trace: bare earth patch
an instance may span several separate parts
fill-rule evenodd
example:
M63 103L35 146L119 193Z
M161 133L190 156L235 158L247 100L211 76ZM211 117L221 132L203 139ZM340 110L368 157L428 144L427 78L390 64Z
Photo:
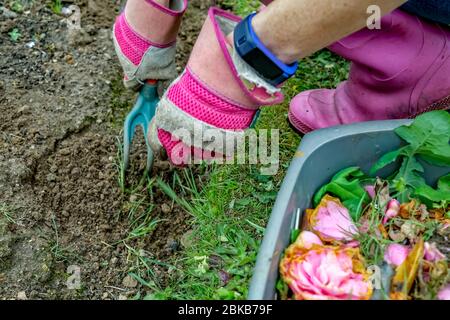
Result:
M189 215L147 180L140 188L138 195L123 192L118 181L118 142L121 138L121 125L124 116L134 102L134 94L123 90L120 81L120 72L111 41L111 26L120 6L118 1L80 0L72 1L82 9L81 31L71 35L62 21L63 17L55 14L44 4L36 2L15 18L1 18L0 27L0 298L6 299L27 297L41 299L97 299L130 297L143 288L126 277L132 260L125 244L140 248L154 259L167 261L182 250L181 238L189 229ZM180 69L185 62L211 2L204 0L192 0L180 36L178 60ZM139 239L128 238L133 228L130 209L135 217L143 214L151 207L151 221L158 221L149 236ZM137 185L142 177L145 160L140 151L132 158L136 164L126 186ZM68 277L67 268L72 265L79 266L81 274L81 287L77 290L68 289L66 282ZM171 182L171 168L158 168L159 177ZM21 35L14 43L8 33L17 28ZM164 281L165 266L155 270Z

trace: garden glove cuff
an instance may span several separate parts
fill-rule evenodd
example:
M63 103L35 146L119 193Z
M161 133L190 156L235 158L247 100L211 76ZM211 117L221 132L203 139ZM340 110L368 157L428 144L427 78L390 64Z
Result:
M177 0L171 1L171 7L167 8L152 0L147 0L143 1L138 1L128 2L126 8L116 19L113 29L113 36L116 52L124 71L124 83L127 88L137 89L146 80L165 80L175 78L177 74L175 65L176 39L181 20L187 6L187 0ZM139 28L148 28L151 34L151 38L145 38L135 30Z

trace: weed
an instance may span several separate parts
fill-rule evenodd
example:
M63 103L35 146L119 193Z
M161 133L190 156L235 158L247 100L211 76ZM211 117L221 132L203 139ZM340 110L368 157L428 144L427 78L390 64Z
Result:
M11 10L17 13L23 13L24 9L24 3L21 1L17 1L18 0L14 1L10 1L9 6Z
M53 13L57 14L61 14L63 6L61 0L52 0L50 4L50 7Z
M20 225L15 216L15 208L3 203L0 203L0 216L3 216L9 224L10 223L17 225Z
M76 255L70 248L61 246L60 242L58 229L56 221L54 216L52 216L52 225L55 235L55 236L51 244L50 250L52 254L56 261L57 262L72 262L78 259Z
M11 30L8 34L11 40L11 41L16 42L19 40L22 35L19 30L18 28L15 28Z
M142 238L147 236L155 230L158 223L166 220L152 220L149 222L144 222L140 224L130 231L129 235L124 239L122 240L123 242L134 239L138 238Z

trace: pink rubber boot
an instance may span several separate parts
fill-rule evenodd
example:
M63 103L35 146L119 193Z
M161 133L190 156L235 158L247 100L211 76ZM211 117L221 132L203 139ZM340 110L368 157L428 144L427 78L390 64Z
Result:
M334 90L313 90L300 93L290 102L289 120L298 130L304 133L321 128L364 121L409 118L413 118L422 113L437 109L449 109L450 102L450 30L440 25L425 21L400 10L396 11L382 18L382 28L378 30L363 29L332 45L330 50L352 61L349 79L341 84Z
M186 10L187 4L187 0L178 0L170 1L170 8L162 5L154 0L128 0L124 12L117 17L113 29L113 36L116 52L124 71L124 83L127 88L137 89L145 80L151 79L156 80L164 80L176 78L177 73L174 59L176 50L175 43L182 16Z
M259 87L242 79L237 64L237 56L234 52L233 45L226 37L242 19L225 11L215 8L211 8L190 56L186 69L169 87L159 103L156 113L149 130L148 136L154 150L158 151L161 147L165 149L172 163L179 165L189 164L192 158L206 160L224 156L231 156L235 150L226 148L235 141L243 136L244 132L251 124L260 106L276 104L283 100L283 96L277 88L273 93L261 82ZM263 81L259 78L255 81Z

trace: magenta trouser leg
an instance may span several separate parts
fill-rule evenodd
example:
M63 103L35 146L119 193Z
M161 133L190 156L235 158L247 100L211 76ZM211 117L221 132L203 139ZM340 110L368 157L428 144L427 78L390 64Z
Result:
M450 105L450 31L447 27L421 19L400 10L396 10L383 18L380 30L370 30L366 28L349 36L330 46L330 50L352 61L349 79L341 84L334 90L313 90L304 92L296 96L291 102L289 114L290 121L298 130L305 132L326 127L363 121L393 119L412 118L422 113L436 109L448 109Z

